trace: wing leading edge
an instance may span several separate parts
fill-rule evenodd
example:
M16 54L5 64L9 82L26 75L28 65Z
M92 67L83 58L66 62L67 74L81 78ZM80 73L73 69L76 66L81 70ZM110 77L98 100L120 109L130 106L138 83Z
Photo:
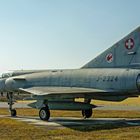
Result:
M27 93L32 94L33 99L42 99L40 100L49 99L66 99L81 98L85 98L101 100L108 101L121 101L129 97L138 97L125 92L123 92L112 90L105 90L86 88L68 87L31 87L29 88L20 88L19 91Z
M20 88L20 91L32 94L36 96L44 96L48 97L55 96L60 96L64 97L69 95L71 97L85 97L85 95L89 95L93 94L91 95L96 96L100 94L111 93L115 92L113 91L109 91L97 89L85 88L69 87L33 87L29 88Z

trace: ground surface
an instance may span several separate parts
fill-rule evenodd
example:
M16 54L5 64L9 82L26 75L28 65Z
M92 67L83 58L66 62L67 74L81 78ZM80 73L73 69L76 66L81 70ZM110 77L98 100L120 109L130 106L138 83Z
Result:
M16 140L20 139L20 140L24 139L29 140L35 139L46 140L74 140L72 139L79 140L115 140L119 139L120 140L139 140L140 138L140 113L138 112L134 112L130 113L129 111L124 112L120 115L121 112L111 111L98 111L94 113L96 117L102 115L100 114L105 115L109 117L111 113L111 117L116 116L129 117L134 119L114 118L100 118L85 120L77 118L71 118L61 117L58 115L62 114L62 116L68 116L70 112L65 112L64 114L61 112L53 112L54 115L59 117L52 118L48 123L42 121L43 125L37 124L39 120L38 117L34 117L35 114L31 114L34 116L32 117L27 116L21 117L21 116L14 118L10 118L6 115L7 116L1 116L0 119L0 139L3 140ZM24 112L25 112L29 115L31 115L30 111L25 109ZM70 115L72 116L76 116L79 112L75 112ZM137 114L139 118L135 119L136 115L134 114ZM2 112L6 112L5 108ZM19 110L23 113L23 109ZM72 123L72 125L68 124ZM54 127L52 126L55 125Z
M29 140L35 139L48 140L74 140L72 139L79 140L121 140L140 140L140 110L139 112L140 104L140 97L135 99L129 99L123 102L119 103L106 102L98 101L93 101L97 105L116 106L122 109L118 110L104 110L100 109L98 110L94 110L94 118L87 120L83 120L81 117L81 112L77 111L72 112L66 111L51 111L52 119L48 122L44 122L39 120L38 114L38 110L30 109L24 109L24 107L17 109L18 117L14 118L9 118L9 112L4 108L0 108L0 140L16 140L20 139L20 140L24 139ZM126 110L122 107L127 107L131 109ZM137 109L132 110L135 106Z
M17 109L19 116L15 118L10 119L8 113L7 109L2 109L0 110L0 114L6 114L3 116L1 116L0 121L0 139L5 140L10 139L8 140L24 139L28 140L35 139L39 139L43 140L47 139L51 140L66 140L64 139L71 140L75 139L78 140L92 140L94 137L94 140L117 140L115 139L124 140L129 140L136 139L134 140L140 139L140 112L138 111L106 111L98 110L94 111L94 117L97 119L82 120L80 112L58 111L53 111L51 112L53 117L49 122L44 122L39 120L38 116L38 111L33 109L22 109ZM104 118L102 117L106 117L106 119ZM126 118L128 119L123 119Z

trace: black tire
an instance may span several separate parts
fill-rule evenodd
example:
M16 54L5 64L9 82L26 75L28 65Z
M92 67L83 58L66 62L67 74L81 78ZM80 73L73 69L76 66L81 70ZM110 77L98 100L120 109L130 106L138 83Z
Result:
M41 108L39 112L39 116L41 120L48 121L50 117L50 110L46 107L42 107L44 108Z
M15 109L12 109L11 112L11 116L14 117L18 114L17 113Z
M82 116L85 118L90 118L92 115L92 109L87 109L89 110L82 110Z

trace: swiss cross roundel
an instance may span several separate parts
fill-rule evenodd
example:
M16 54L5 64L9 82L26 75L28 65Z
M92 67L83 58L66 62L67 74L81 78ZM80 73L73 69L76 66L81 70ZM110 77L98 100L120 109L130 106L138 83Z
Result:
M131 38L130 38L125 41L125 45L126 49L131 50L134 46L135 44L133 39Z
M114 54L111 53L107 54L106 59L107 62L110 63L113 61L113 55Z

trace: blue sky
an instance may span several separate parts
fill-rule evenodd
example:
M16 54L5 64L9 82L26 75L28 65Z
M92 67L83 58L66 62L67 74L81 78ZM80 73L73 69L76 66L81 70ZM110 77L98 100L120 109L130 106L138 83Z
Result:
M70 68L78 68L80 67L89 61L116 42L140 25L140 20L139 16L140 10L140 0L11 0L0 0L0 68L0 72L8 70L23 69L56 69L61 68L65 69Z

